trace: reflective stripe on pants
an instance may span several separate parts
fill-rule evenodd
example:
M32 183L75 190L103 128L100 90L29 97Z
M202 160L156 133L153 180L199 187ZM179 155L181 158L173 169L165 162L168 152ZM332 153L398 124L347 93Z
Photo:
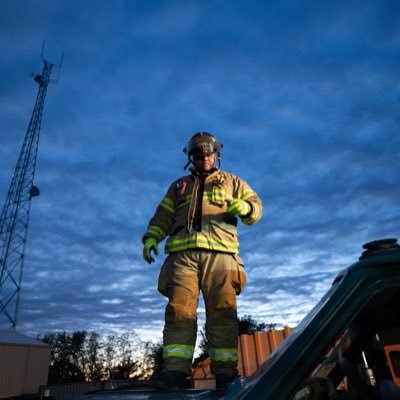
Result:
M175 357L186 358L192 360L194 352L194 347L180 344L170 344L172 345L167 345L163 347L163 358Z
M237 347L235 348L209 348L208 350L210 357L212 361L216 362L220 361L225 362L231 361L236 362L238 361L238 349Z

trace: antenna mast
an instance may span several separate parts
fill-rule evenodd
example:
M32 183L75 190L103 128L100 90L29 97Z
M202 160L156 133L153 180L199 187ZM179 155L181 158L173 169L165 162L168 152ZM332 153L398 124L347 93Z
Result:
M0 326L12 330L16 329L23 270L24 256L29 220L31 199L39 195L40 191L34 184L34 178L43 108L49 82L57 83L63 58L63 53L59 65L50 63L43 57L44 43L43 41L41 56L44 64L42 74L34 75L34 79L39 85L36 101L12 179L0 218ZM56 80L50 79L53 67L58 68L58 75Z

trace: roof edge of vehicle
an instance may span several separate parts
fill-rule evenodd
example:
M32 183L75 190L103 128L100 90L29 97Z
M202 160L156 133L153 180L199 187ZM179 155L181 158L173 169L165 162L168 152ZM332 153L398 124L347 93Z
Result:
M332 334L332 325L337 330L342 329L354 316L353 310L357 310L371 295L375 291L393 281L393 276L398 275L400 284L400 247L395 239L383 239L367 243L363 246L366 250L362 254L358 261L345 268L335 277L332 286L317 304L253 375L247 378L238 379L226 394L225 398L245 399L260 398L287 399L293 392L295 385L300 384L295 379L285 385L283 391L280 381L289 368L294 379L299 363L305 368L311 369L313 364L306 366L307 360L313 358L304 356L311 352L322 352ZM393 274L382 274L384 267L386 271L393 266ZM292 351L284 352L291 345ZM279 387L279 392L275 391Z

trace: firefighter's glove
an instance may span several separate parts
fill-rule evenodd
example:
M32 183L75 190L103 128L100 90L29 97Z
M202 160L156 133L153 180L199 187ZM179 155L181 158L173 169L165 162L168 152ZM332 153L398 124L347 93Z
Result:
M248 215L251 211L252 209L251 205L247 202L243 200L235 198L229 203L227 210L227 212L235 216L240 216L240 217Z
M144 260L150 264L155 261L151 254L151 251L153 251L155 255L159 255L158 249L158 245L156 239L152 238L147 238L144 244L143 252L143 256Z

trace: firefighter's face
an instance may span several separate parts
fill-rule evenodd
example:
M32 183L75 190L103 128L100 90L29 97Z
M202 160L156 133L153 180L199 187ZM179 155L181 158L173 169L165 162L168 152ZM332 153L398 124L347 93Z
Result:
M199 172L208 172L215 166L216 160L216 156L215 152L210 154L206 154L194 155L193 158L193 162L195 169Z

